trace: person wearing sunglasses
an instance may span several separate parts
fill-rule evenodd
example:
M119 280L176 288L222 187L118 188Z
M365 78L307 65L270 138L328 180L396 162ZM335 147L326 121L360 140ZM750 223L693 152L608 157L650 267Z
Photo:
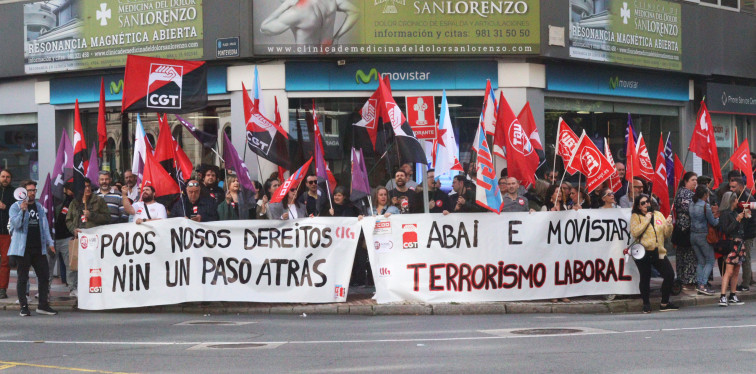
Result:
M306 209L306 216L318 216L323 207L329 204L327 195L321 191L318 185L318 179L316 175L308 175L305 180L306 185L304 186L307 190L307 192L300 195L298 199L299 204L304 205Z
M635 261L640 274L639 287L643 304L643 313L651 313L651 307L649 299L650 289L650 281L652 268L656 269L663 277L660 311L673 311L680 308L669 301L675 274L664 247L665 240L672 232L673 227L671 216L665 218L661 212L652 210L650 196L645 194L638 194L635 199L632 211L630 226L631 236L642 244L646 251L644 257ZM627 247L623 253L628 254Z
M306 208L303 204L299 203L297 187L295 186L290 188L286 195L281 202L275 203L269 203L267 213L268 219L279 220L291 220L306 217Z
M615 195L611 188L606 188L602 190L601 199L601 203L600 207L601 209L605 209L616 208Z
M175 202L171 210L170 217L184 217L192 220L196 222L209 222L219 220L217 209L217 205L213 199L205 196L201 196L201 189L200 184L196 179L192 179L187 182L186 189L186 194L181 196L180 201Z

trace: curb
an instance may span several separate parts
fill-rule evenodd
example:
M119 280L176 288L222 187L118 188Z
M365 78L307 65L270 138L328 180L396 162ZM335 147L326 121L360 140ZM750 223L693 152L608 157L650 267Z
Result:
M351 305L347 303L339 304L291 304L261 305L257 303L208 302L108 310L98 312L135 313L178 313L201 314L242 314L265 315L345 315L368 316L409 315L484 315L507 314L546 314L550 313L571 314L602 314L639 313L642 309L642 301L637 297L632 299L619 299L611 301L575 301L567 303L535 302L448 303L440 304L361 304ZM674 302L682 308L714 305L718 304L718 296L686 296L673 298ZM87 313L91 312L78 309L71 301L58 302L52 301L51 305L60 311L81 312ZM756 293L738 293L743 301L756 301ZM19 310L19 305L14 303L0 304L0 310ZM653 311L658 311L658 304L652 304ZM30 308L34 310L36 303L30 302Z

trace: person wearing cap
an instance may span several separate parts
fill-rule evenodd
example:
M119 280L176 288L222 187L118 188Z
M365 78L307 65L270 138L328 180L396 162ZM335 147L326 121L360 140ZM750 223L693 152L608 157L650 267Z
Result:
M70 204L68 212L66 216L66 226L76 239L81 230L95 227L109 223L111 218L107 205L103 198L93 193L90 179L84 178L85 190L79 193ZM71 288L71 296L77 296L77 287L78 271L69 271L69 288Z
M197 222L209 222L219 220L217 206L214 200L210 197L201 196L201 189L200 184L196 179L192 179L187 182L186 189L186 195L182 195L179 201L175 202L170 213L170 217L184 217Z
M129 190L127 186L122 186L122 201L124 210L126 214L133 216L135 224L140 224L149 221L163 219L167 219L167 214L165 206L155 200L156 191L153 185L149 184L143 187L141 200L132 204L128 196Z
M96 193L96 195L102 197L106 203L111 217L111 224L127 222L127 217L124 211L124 206L122 202L121 191L117 190L111 186L112 179L109 171L100 171L98 180L100 188Z

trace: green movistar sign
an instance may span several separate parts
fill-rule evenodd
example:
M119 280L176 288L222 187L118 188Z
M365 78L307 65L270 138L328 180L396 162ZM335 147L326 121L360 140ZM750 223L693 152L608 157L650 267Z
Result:
M357 70L356 74L355 75L355 81L357 84L364 83L362 84L367 84L374 80L378 80L378 71L374 68L372 68L367 75L361 70Z

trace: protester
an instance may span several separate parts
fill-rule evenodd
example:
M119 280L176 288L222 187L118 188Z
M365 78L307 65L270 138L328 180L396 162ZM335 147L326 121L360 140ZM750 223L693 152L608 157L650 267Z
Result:
M152 185L148 185L143 188L141 200L132 204L128 197L128 187L122 187L122 200L125 213L133 216L135 224L140 224L145 222L168 218L165 206L155 201L156 190Z
M572 201L570 197L570 193L573 187L571 183L564 181L561 185L560 199L562 199L565 205L565 207L570 206L572 206Z
M738 180L743 181L743 174L738 170L731 170L727 175L727 182L720 184L716 191L716 196L718 201L721 201L724 193L728 191L733 191L736 187L732 183ZM698 184L701 184L699 180ZM708 180L711 181L711 179Z
M96 193L96 195L104 199L110 213L110 224L127 222L127 218L124 211L121 194L111 186L112 179L110 173L107 171L101 171L98 178L100 188Z
M464 185L466 181L466 176L463 174L457 174L452 179L452 190L449 194L449 199L452 204L456 204L459 195L463 189Z
M566 209L564 202L563 195L559 186L555 184L549 186L546 192L547 199L545 205L541 209L541 211L562 211Z
M756 217L747 217L742 221L744 233L743 242L745 257L741 267L742 279L742 283L737 286L737 291L749 291L753 280L751 264L751 252L755 245L756 237ZM738 177L733 179L729 184L730 190L737 194L740 203L756 202L750 191L746 189L742 177ZM742 208L738 207L737 212L743 212Z
M570 201L571 205L566 208L575 210L584 209L590 209L592 205L590 196L586 193L583 187L574 186L570 191Z
M72 182L66 182L63 187L64 198L62 202L54 207L54 212L55 216L54 223L54 238L55 252L52 256L48 252L48 268L50 272L49 280L51 285L53 271L56 259L56 256L60 258L61 263L66 265L62 269L69 268L66 279L72 281L68 285L69 292L73 292L75 288L73 286L73 276L70 271L69 258L69 249L68 251L69 242L73 237L73 235L66 225L66 218L70 204L73 200L74 196L72 189ZM62 279L65 270L60 272Z
M202 193L205 194L214 200L216 206L225 200L225 193L222 188L218 186L218 174L217 167L211 166L204 170L202 174L202 186L201 184Z
M82 229L87 229L110 223L111 216L104 199L92 193L91 181L86 177L84 180L85 187L83 192L79 192L79 196L76 196L70 204L68 212L66 216L66 225L69 231L73 233L76 239ZM71 288L71 296L78 296L78 270L69 272L69 288Z
M615 199L616 195L612 190L611 188L604 188L602 191L601 200L600 198L601 203L600 208L605 209L617 208L616 207Z
M545 181L546 181L550 184L556 184L559 179L559 174L558 172L553 170L554 169L546 169L543 176Z
M691 246L690 237L690 222L689 207L692 201L697 184L697 174L693 172L688 172L683 176L678 189L677 196L674 202L674 210L676 214L676 223L672 238L672 242L676 247L676 266L677 278L686 286L695 287L696 281L696 274L697 260Z
M405 172L405 185L409 188L413 190L418 187L418 183L414 181L412 177L414 173L413 172L413 168L411 164L405 163L398 169ZM395 178L390 180L386 184L386 188L390 191L396 188L396 182Z
M372 215L382 215L386 218L393 214L401 214L399 208L391 204L388 195L388 188L380 186L375 189L373 200L375 204L373 208Z
M179 201L174 204L171 210L170 217L183 217L188 218L196 222L210 222L218 220L217 206L214 199L208 196L201 196L201 189L200 184L197 180L191 179L187 181L186 190L186 196L182 195Z
M621 182L621 186L616 192L614 197L616 202L619 202L621 198L627 194L628 190L628 182L625 177L626 173L626 168L625 164L620 162L616 162L615 165L616 170Z
M649 299L651 271L653 267L662 275L663 281L661 289L662 293L660 311L672 311L680 309L669 300L675 275L664 247L665 240L672 232L673 227L671 217L665 218L661 212L650 210L651 203L650 198L647 194L641 194L636 197L632 210L630 226L632 237L639 241L646 251L643 258L635 261L640 274L639 287L643 304L643 313L651 313L651 308Z
M54 242L50 234L50 230L46 216L47 213L42 204L36 201L37 183L30 180L22 183L27 195L26 199L13 204L10 209L9 218L12 228L12 237L8 255L13 257L17 266L17 283L16 288L19 300L20 316L30 316L26 291L29 279L29 270L32 266L39 280L38 284L39 292L39 303L36 313L46 315L57 315L56 311L49 306L49 271L47 259L47 250L55 253Z
M544 197L548 188L550 184L543 180L537 180L534 186L530 187L524 196L528 199L529 210L536 211L540 211L544 205Z
M441 182L435 179L435 173L434 169L429 169L427 172L427 181L429 202L428 200L429 213L438 213L449 214L449 211L453 210L448 194L441 190ZM422 193L417 193L418 197L422 197Z
M276 179L267 179L263 185L263 196L258 202L256 209L256 217L259 219L269 219L268 211L269 203L273 195L280 185L280 181Z
M728 241L730 250L725 259L725 272L722 278L721 291L719 305L725 307L729 305L744 305L735 292L741 265L745 257L743 239L744 234L742 221L748 215L750 215L750 210L739 213L736 210L738 203L737 194L733 192L729 191L723 194L720 206L720 228L723 234ZM729 286L730 292L730 296L726 298L726 292Z
M333 207L325 207L328 209L321 212L320 216L345 217L356 217L360 216L360 212L358 208L356 208L348 198L348 194L346 188L342 186L338 186L334 189L333 198Z
M474 213L477 212L484 212L488 211L484 208L479 206L476 201L475 189L475 185L470 180L465 180L462 185L463 185L462 189L458 194L456 204L454 210L456 212Z
M619 198L619 204L621 208L631 208L634 204L635 197L639 195L644 193L644 188L642 180L638 177L633 177L633 181L632 188L623 196ZM617 199L617 195L615 193L615 199Z
M289 220L307 217L306 211L306 207L297 200L297 186L292 186L287 193L287 195L281 202L275 203L269 203L267 213L268 219L281 220Z
M227 179L227 190L224 201L218 206L218 212L219 220L243 220L250 219L250 207L254 205L251 200L249 201L243 201L245 195L241 190L241 184L236 176L229 176Z
M329 204L329 199L326 193L319 188L316 175L308 175L305 180L307 192L299 196L299 203L304 205L306 208L306 212L307 216L316 216L323 210L325 206Z
M518 194L520 185L516 178L513 177L501 178L505 180L505 192L502 197L502 212L526 212L531 211L528 204L528 200L525 196Z
M422 207L418 207L416 193L414 190L407 185L408 180L406 172L401 169L396 171L394 180L396 187L389 190L389 195L393 204L398 206L403 214L410 213L419 213L423 211Z
M697 281L697 293L709 296L715 293L707 284L709 275L713 269L714 261L714 251L707 239L709 225L715 227L719 225L719 219L715 218L711 207L708 202L710 195L708 187L704 185L697 186L689 210L691 222L691 244L697 259L696 277Z
M133 174L131 170L127 169L124 173L124 180L126 185L129 189L128 198L133 202L138 201L140 194L140 186L137 185L138 179L137 175Z
M8 251L10 246L11 238L8 228L9 214L9 208L16 201L13 194L15 188L11 185L12 175L10 171L7 169L0 171L0 299L7 299L7 290L10 278L10 268L8 255Z

